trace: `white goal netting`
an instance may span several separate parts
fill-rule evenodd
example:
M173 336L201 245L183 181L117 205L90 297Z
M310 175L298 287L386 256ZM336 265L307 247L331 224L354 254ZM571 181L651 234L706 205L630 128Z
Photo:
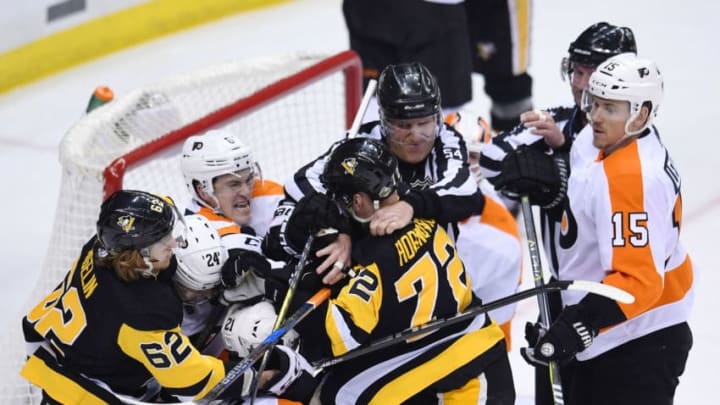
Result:
M24 313L53 289L68 270L82 246L95 232L95 223L103 197L120 188L139 189L171 196L182 207L189 199L179 167L179 153L185 138L212 128L228 128L251 147L255 158L261 165L263 177L282 182L298 168L324 151L349 127L360 100L360 61L352 51L346 51L336 55L285 55L258 60L228 63L166 80L153 86L138 89L90 112L76 123L64 137L59 148L63 172L55 220L47 254L38 283L23 308ZM18 375L25 358L25 348L21 327L21 313L11 327L1 335L0 404L39 403L39 393Z

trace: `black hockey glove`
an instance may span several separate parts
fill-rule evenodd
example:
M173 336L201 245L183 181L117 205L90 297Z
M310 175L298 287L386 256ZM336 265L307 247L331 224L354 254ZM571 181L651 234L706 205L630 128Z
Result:
M278 370L279 372L265 384L264 390L269 392L279 397L304 403L308 403L313 394L318 383L313 376L314 370L302 356L288 347L278 345L273 348L268 359L266 370Z
M267 277L272 267L265 257L255 251L242 249L232 249L228 252L230 256L221 269L221 282L225 288L233 288L237 286L248 271L252 271L258 276L263 278Z
M582 312L577 304L564 309L548 330L537 339L537 343L534 348L521 348L521 356L532 366L547 366L550 361L556 361L564 365L573 358L575 354L584 350L592 344L593 337L597 335L597 331L590 328L585 320Z
M281 241L298 254L302 251L309 235L316 235L312 250L315 251L325 246L333 241L339 233L350 233L350 224L348 218L342 213L337 204L324 194L314 193L303 198L298 202L289 218L281 230ZM325 232L329 229L335 231Z
M527 195L531 203L546 208L556 207L567 195L568 170L566 161L557 154L549 155L537 148L521 147L505 156L501 165L501 172L494 183L496 189L508 198L519 200L522 195Z
M284 298L287 293L288 289L289 280L297 265L298 259L290 259L282 269L273 269L271 273L271 277L266 278L264 283L265 291L265 298L273 302L277 311ZM309 257L306 263L305 268L298 282L297 291L293 303L302 302L321 288L325 286L322 282L323 275L317 274L315 270L322 262L322 258Z

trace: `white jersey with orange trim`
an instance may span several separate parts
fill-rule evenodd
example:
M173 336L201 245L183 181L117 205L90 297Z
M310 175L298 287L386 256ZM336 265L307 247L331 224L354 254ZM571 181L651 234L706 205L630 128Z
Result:
M284 196L283 186L275 181L269 180L260 180L256 179L254 185L251 203L251 215L249 223L247 225L252 228L257 236L262 237L266 234L272 220L275 209L278 203ZM194 197L187 206L186 214L199 214L205 216L213 225L218 231L221 237L236 233L241 233L241 226L233 222L232 219L217 212L201 204ZM228 243L227 239L223 239L224 243Z
M510 212L498 201L485 194L486 202L482 215L473 216L459 223L459 237L456 244L457 249L465 265L467 273L470 277L473 291L485 303L505 297L516 292L521 280L522 260L522 250L517 223ZM506 335L506 343L510 349L509 325L515 311L515 305L508 305L489 312L491 317L502 327Z
M199 214L208 219L218 232L222 239L223 244L228 250L237 249L250 250L262 254L261 246L262 238L268 230L276 205L283 197L283 188L279 183L269 180L256 180L254 185L251 203L251 217L248 226L255 230L255 235L244 233L242 227L234 222L230 218L220 214L192 199L186 210L186 214ZM213 313L214 304L206 300L195 305L185 304L182 325L182 331L191 337L201 332ZM232 290L233 299L240 301L263 295L265 291L264 280L251 272L247 272L242 283ZM213 333L203 346L203 352L214 354L220 353L225 346L219 333ZM270 261L273 267L279 267L282 263Z
M568 185L569 207L565 208L557 254L560 265L560 278L599 281L623 289L635 296L634 304L618 304L627 320L619 324L601 330L590 347L577 355L579 361L591 359L624 343L663 328L687 321L694 297L693 268L689 257L679 238L682 215L682 205L679 174L654 128L608 156L599 153L596 160L590 160L572 169ZM576 292L563 292L563 304L568 305L578 303L585 294Z

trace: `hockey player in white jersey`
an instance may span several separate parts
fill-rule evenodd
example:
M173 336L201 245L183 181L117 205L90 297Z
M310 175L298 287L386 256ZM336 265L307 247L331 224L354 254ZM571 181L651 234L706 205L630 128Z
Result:
M692 263L679 238L682 220L682 205L680 176L652 123L662 101L663 79L655 63L631 54L621 54L603 62L591 76L582 100L592 131L592 143L599 151L595 159L573 168L568 185L568 204L564 206L562 235L558 257L560 278L599 281L625 290L636 296L633 304L622 304L604 297L563 292L563 302L566 306L547 332L539 338L534 350L522 350L530 363L563 362L573 357L577 359L574 375L565 397L568 403L657 404L672 404L679 377L683 372L692 341L692 335L687 322L694 296Z
M275 207L283 195L282 186L275 182L262 178L258 163L253 159L250 149L234 134L226 130L212 130L202 135L189 137L184 144L181 159L181 169L192 197L185 214L199 214L205 216L217 230L229 252L229 259L223 267L222 280L224 287L231 289L243 283L244 289L232 291L237 294L230 298L224 291L225 299L233 302L257 298L264 294L264 279L271 270L271 263L263 256L260 248L262 240L270 225Z
M553 278L557 278L558 263L557 252L560 248L562 234L561 199L566 185L560 172L560 166L570 167L595 158L597 150L591 143L592 132L581 109L582 92L587 86L589 77L598 65L610 57L625 52L636 53L636 43L631 28L617 26L604 22L599 22L588 27L569 45L568 54L561 62L561 74L568 81L574 103L567 106L548 109L544 111L530 111L521 115L522 124L512 131L497 135L483 150L480 162L481 173L496 187L504 189L502 194L515 198L527 193L531 203L547 208L541 210L542 237L549 270ZM541 405L554 403L547 370L538 369L536 374L535 389L536 402ZM548 294L551 320L561 308L559 293ZM526 338L532 346L537 341L538 325L528 324L526 328ZM573 376L572 361L560 366L563 382L569 383ZM547 153L551 153L555 159L548 159ZM516 203L515 207L509 206L512 211L518 208ZM521 184L517 179L525 179ZM514 183L508 188L507 183ZM570 158L566 163L569 152Z

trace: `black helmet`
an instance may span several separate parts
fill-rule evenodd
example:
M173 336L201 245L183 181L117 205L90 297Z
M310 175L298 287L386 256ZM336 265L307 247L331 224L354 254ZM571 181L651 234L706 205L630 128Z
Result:
M440 90L434 77L424 65L418 62L389 65L380 73L377 94L377 99L382 119L409 119L425 117L440 113L440 107L441 101Z
M350 205L351 197L354 193L361 192L367 193L373 200L380 200L388 197L396 190L400 179L397 160L382 142L366 138L355 138L346 140L333 150L321 176L321 180L333 200L343 203L346 207Z
M620 27L612 25L606 22L599 22L585 29L570 45L568 50L569 54L569 61L575 63L592 66L597 66L609 58L618 54L628 52L637 53L636 43L632 30L627 27Z
M119 190L111 195L108 199L103 202L97 224L97 236L103 248L107 250L143 249L158 241L171 232L175 222L175 215L172 202L168 199L162 198L146 192L130 190Z

